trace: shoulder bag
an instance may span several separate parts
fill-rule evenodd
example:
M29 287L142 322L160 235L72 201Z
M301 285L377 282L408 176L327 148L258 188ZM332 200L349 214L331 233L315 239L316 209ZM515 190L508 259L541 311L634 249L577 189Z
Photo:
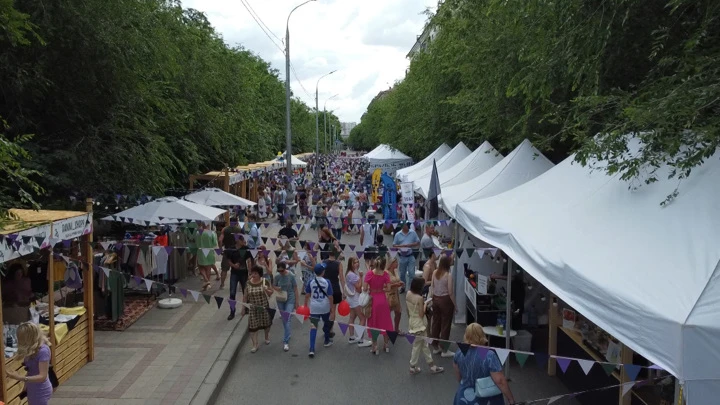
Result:
M475 389L476 397L483 398L487 398L503 394L489 375L488 377L480 378L476 379L475 385Z

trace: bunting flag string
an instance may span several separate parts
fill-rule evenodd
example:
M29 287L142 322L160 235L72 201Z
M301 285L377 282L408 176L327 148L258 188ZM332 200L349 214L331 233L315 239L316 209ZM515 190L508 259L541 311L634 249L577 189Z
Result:
M529 356L535 356L539 367L544 367L550 359L554 359L565 374L572 362L577 362L582 371L587 375L595 364L600 364L609 375L615 370L622 367L630 380L635 380L642 369L663 370L658 365L647 366L620 363L604 362L554 355L549 355L545 353L522 351L511 349L472 345L457 341L431 338L426 336L422 336L429 345L436 341L444 351L448 351L453 344L465 353L472 348L480 351L484 357L489 350L493 350L504 365L512 352L519 365L524 366ZM398 331L386 330L335 321L345 336L344 328L353 327L358 338L362 338L363 334L366 332L375 339L381 335L386 336L394 345L399 335ZM282 311L278 309L253 305L241 301L242 306L248 309L267 310L272 320L277 316L283 319L288 319L294 315L302 325L308 318L315 323L321 319L298 313ZM93 270L104 273L115 272L133 280L137 286L145 285L149 290L154 283L164 287L169 291L175 290L174 286L149 279L129 275L121 271L95 265ZM237 302L223 297L203 293L190 289L178 288L185 298L189 292L196 303L201 294L208 305L214 299L219 310L227 300L230 309L234 309ZM404 336L411 345L417 336L408 333ZM63 256L69 260L89 264L81 260Z

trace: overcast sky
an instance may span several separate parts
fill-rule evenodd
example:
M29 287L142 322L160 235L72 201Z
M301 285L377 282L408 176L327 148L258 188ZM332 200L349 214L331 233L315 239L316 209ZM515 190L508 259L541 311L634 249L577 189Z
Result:
M370 100L380 91L388 88L396 81L403 78L408 64L406 55L423 29L426 17L423 13L426 8L435 9L438 0L317 0L301 7L294 12L290 21L290 54L299 82L291 70L291 87L294 94L313 108L316 83L321 76L333 70L339 71L321 80L319 88L319 106L321 110L328 97L339 95L327 103L327 109L335 111L342 121L359 122ZM243 1L253 10L272 32L271 37L281 48L285 46L273 34L284 40L286 19L289 12L304 0L183 0L183 7L203 11L228 44L233 46L240 44L268 61L285 77L284 55L263 32L245 7Z

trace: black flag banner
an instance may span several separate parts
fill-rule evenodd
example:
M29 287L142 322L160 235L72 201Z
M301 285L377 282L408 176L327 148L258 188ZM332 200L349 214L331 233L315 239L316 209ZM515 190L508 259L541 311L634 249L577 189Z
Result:
M426 220L437 219L439 214L439 204L438 200L440 193L440 185L438 173L436 163L433 158L433 167L429 189L427 197L426 208Z

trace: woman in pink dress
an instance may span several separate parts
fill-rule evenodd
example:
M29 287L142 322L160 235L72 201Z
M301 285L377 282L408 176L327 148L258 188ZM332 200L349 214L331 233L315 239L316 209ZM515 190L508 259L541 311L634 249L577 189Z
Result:
M389 292L392 286L390 276L388 272L384 270L386 265L386 259L382 257L377 259L371 271L369 271L365 277L366 289L372 297L372 312L367 321L367 328L377 329L385 331L394 331L390 310L385 293ZM377 347L377 339L373 336L371 352L379 356L379 351ZM387 335L383 332L384 350L389 353L389 348Z

